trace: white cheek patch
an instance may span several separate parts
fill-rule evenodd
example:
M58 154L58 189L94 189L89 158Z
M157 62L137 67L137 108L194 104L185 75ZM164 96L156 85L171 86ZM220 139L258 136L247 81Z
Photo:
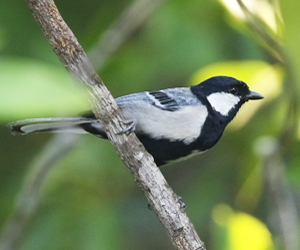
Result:
M234 108L236 104L240 101L240 98L232 94L223 92L218 92L220 93L214 93L209 95L207 98L211 105L213 109L220 113L224 116L228 115L229 111L233 108Z
M123 108L123 113L128 120L134 118L138 121L136 129L150 135L152 138L159 139L168 139L172 141L180 140L187 144L192 142L200 135L201 129L203 125L208 114L208 112L205 106L187 106L183 107L179 110L173 112L167 111L162 110L156 107L148 105L148 106L143 103L139 106L136 102L133 107L129 107L129 104L124 110Z

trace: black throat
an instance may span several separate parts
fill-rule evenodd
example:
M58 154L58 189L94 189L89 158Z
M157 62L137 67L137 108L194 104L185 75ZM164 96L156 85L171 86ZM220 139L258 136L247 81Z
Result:
M228 115L225 116L213 109L209 101L207 100L206 95L199 91L199 86L192 86L191 89L192 93L206 106L208 113L205 123L203 125L201 133L198 139L194 143L194 147L202 151L209 149L215 145L221 137L224 131L226 126L231 122L244 102L240 100L233 109L229 111Z

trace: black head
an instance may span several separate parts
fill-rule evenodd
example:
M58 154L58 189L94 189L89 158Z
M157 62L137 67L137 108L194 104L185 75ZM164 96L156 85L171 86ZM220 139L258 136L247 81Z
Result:
M231 77L221 76L217 76L204 81L198 85L191 87L192 92L202 101L208 102L211 106L214 111L218 112L221 116L228 117L230 121L235 116L239 109L243 104L249 100L263 99L263 96L255 92L250 91L248 86L243 82Z

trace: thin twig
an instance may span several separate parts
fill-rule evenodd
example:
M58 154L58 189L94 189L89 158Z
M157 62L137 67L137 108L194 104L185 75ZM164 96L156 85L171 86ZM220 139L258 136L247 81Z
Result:
M298 105L294 105L299 101L293 101L296 95L290 96L290 105L288 113L278 138L276 150L266 157L265 162L265 177L270 193L270 212L273 216L272 219L274 219L273 227L277 229L277 232L282 239L283 245L283 249L288 250L299 250L299 231L298 227L299 217L294 198L287 181L286 174L286 169L285 162L287 155L292 147L298 126L298 115L299 110ZM292 81L288 84L293 85Z
M289 102L289 109L281 130L278 135L278 140L276 143L276 150L265 156L263 156L264 160L265 180L270 194L269 198L271 203L270 208L270 212L275 223L272 223L277 230L283 241L283 246L285 250L295 250L299 249L299 245L298 234L299 236L298 223L299 217L296 209L296 205L291 191L286 181L286 177L284 160L294 140L298 126L299 108L299 98L296 89L296 81L293 73L291 70L291 63L283 48L267 31L266 25L254 14L249 10L242 0L236 0L246 16L246 22L251 30L267 44L276 58L284 65L286 72L286 83L288 86L282 96L286 98ZM278 1L272 3L279 8Z
M283 50L281 45L267 32L267 28L265 24L256 16L249 10L242 0L236 0L239 5L241 9L244 13L246 17L246 24L248 25L249 29L253 31L255 35L261 39L268 47L267 48L271 51L273 55L280 63L284 63L286 60L286 56Z
M134 133L128 135L117 133L125 128L121 121L125 120L119 110L115 101L92 66L83 49L72 32L62 18L52 0L25 0L31 10L33 15L43 31L55 53L73 78L88 87L93 107L93 112L104 128L108 137L137 183L144 193L159 219L165 228L174 246L178 249L192 249L205 250L204 243L201 241L187 215L183 212L178 201L178 197L169 186L160 171L154 163L152 157L138 140Z
M113 53L118 50L121 45L125 43L128 38L141 26L145 23L145 22L154 12L165 0L135 0L132 4L125 9L124 10L119 17L101 36L98 41L97 45L89 51L88 55L96 71L103 67L104 64L111 55Z
M21 190L17 196L14 213L11 216L11 218L3 228L1 233L0 244L0 250L11 250L16 249L24 233L24 229L28 223L31 216L36 209L42 188L45 182L45 178L49 172L74 144L76 136L72 134L65 134L63 135L56 135L47 145L34 161L34 162L27 175L27 179L25 181Z
M283 243L283 249L288 250L299 250L299 241L298 237L299 233L298 226L298 221L299 219L294 198L290 189L287 183L285 173L285 165L277 159L278 160L274 159L274 155L265 161L265 178L266 178L270 193L269 201L271 202L270 209L271 220L274 228L276 227L281 238Z

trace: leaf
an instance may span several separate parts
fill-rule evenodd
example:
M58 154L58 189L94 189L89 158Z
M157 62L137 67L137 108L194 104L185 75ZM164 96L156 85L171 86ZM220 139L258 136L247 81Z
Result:
M240 212L236 212L232 210L229 206L224 204L220 204L214 208L212 215L214 221L221 229L226 230L226 234L225 243L226 247L223 249L234 250L269 250L274 249L273 240L272 242L271 234L265 224L256 218L248 214Z
M11 121L14 119L19 119L33 117L73 114L88 108L87 102L84 89L76 88L70 77L64 68L50 64L31 59L18 58L14 57L2 57L0 63L0 117L1 121Z
M270 233L266 226L262 222L248 214L244 213L234 213L230 218L227 225L229 234L229 249L232 250L268 250L273 249L273 244Z

